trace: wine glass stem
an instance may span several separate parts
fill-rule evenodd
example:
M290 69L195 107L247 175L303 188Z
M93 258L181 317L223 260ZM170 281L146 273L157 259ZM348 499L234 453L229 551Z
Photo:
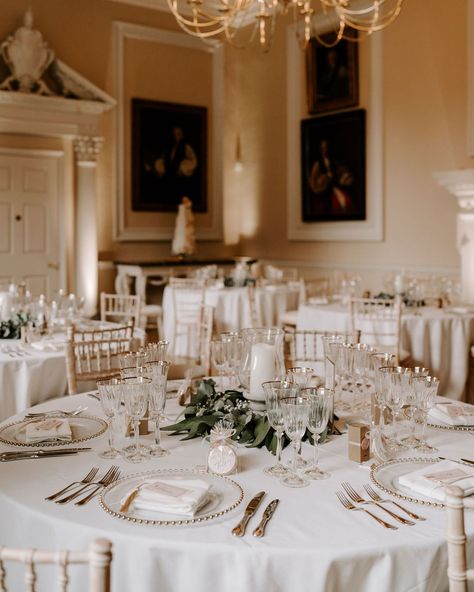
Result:
M158 449L161 445L161 441L160 422L160 417L158 414L155 419L155 444Z
M109 448L111 451L114 447L114 437L113 422L114 418L112 415L109 419L108 424L108 440Z
M300 441L296 440L293 443L293 450L294 448L293 457L292 470L294 474L297 474L297 460L298 454L299 442Z
M282 435L283 435L281 431L277 431L276 436L277 434L277 450L276 448L277 464L280 465L281 463L282 443Z
M424 443L425 441L425 435L427 420L427 413L425 410L423 413L422 427L421 430L421 442Z
M314 458L313 465L314 463L314 468L318 468L319 452L319 446L318 448L319 440L319 434L313 434L314 444L313 448L314 450Z
M139 454L139 419L134 419L134 430L135 442L135 446L136 454Z

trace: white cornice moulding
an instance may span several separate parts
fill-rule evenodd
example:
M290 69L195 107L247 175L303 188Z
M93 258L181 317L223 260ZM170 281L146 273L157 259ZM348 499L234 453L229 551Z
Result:
M456 170L433 173L434 179L450 193L455 196L461 209L468 210L474 209L474 169L465 169L461 170Z

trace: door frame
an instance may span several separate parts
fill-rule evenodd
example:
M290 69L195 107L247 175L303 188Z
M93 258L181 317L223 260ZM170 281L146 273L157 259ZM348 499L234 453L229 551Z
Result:
M61 288L68 290L68 274L67 241L66 230L69 226L69 220L66 220L66 211L72 212L73 205L70 193L67 189L64 168L65 155L63 150L16 148L5 147L0 145L0 156L22 157L29 158L53 158L56 160L58 176L57 177L57 237L58 259L59 266L58 273L58 283Z

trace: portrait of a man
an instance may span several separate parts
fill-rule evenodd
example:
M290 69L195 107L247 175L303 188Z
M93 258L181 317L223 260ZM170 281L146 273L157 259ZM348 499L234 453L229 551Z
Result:
M145 211L176 211L183 197L190 198L194 212L207 212L206 197L206 138L207 108L169 103L132 99L132 202L134 210Z
M302 155L302 219L306 222L355 220L364 220L366 216L365 195L365 111L361 109L344 113L303 120L301 127Z

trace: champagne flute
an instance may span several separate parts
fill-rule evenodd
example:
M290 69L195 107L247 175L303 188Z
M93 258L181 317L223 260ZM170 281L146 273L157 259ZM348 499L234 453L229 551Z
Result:
M149 456L149 452L140 447L139 438L139 423L145 414L149 398L149 393L151 381L149 378L141 376L124 378L121 382L123 398L127 413L133 423L135 445L133 450L125 455L126 460L130 462L137 463L141 462Z
M226 351L225 343L221 340L212 340L210 344L211 348L210 349L212 362L218 373L218 382L220 391L224 391L224 380L225 370L227 366Z
M162 419L166 402L166 393L167 375L170 363L166 361L153 361L146 363L144 368L147 375L151 380L149 399L149 418L155 421L155 444L150 450L149 455L156 457L160 457L168 455L169 451L165 450L161 445L160 420Z
M422 384L419 388L419 407L422 413L422 428L420 440L420 444L416 445L416 450L426 454L437 452L438 449L428 444L425 438L426 426L429 412L436 404L436 399L439 386L439 379L431 376L418 376L415 380Z
M277 449L276 451L277 463L263 470L267 474L280 477L288 473L288 469L281 463L282 441L284 430L284 426L282 404L282 400L291 397L296 397L300 389L296 385L282 381L269 381L262 384L265 396L267 418L271 426L275 431L277 442Z
M307 399L309 405L308 426L307 426L313 437L314 447L314 456L313 465L303 473L311 479L316 480L325 479L331 476L328 472L321 470L318 465L319 441L321 433L326 429L333 406L333 390L321 387L319 388L306 388L301 391L301 396Z
M306 398L298 396L291 398L287 398L282 401L283 418L284 428L287 435L293 443L293 456L292 471L281 480L282 484L289 487L298 488L308 486L310 482L298 475L297 470L297 453L299 444L305 432L308 425L309 413L309 404Z
M120 379L113 378L96 381L96 384L102 409L108 420L108 449L98 454L100 457L108 459L119 457L120 453L114 446L114 419L119 414L122 398L121 383Z

